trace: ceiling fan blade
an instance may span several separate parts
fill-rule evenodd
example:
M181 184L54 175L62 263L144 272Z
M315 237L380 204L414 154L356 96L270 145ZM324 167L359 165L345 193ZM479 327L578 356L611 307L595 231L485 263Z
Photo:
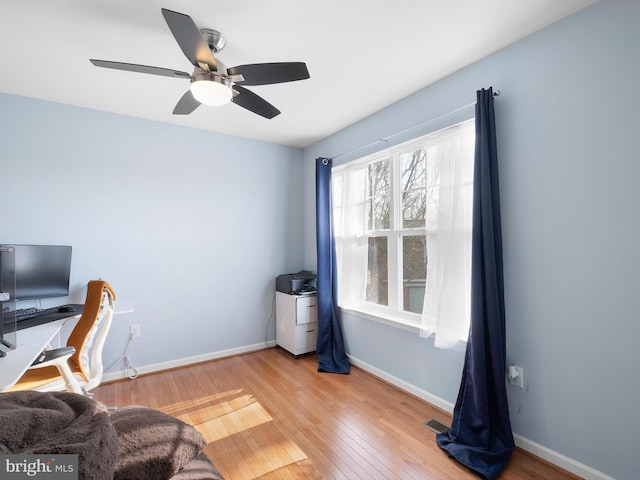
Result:
M142 65L119 62L107 61L104 60L90 59L90 61L94 66L129 71L140 73L151 74L177 78L183 78L190 79L190 73L163 68L143 65Z
M230 68L227 71L229 75L241 74L244 78L243 85L253 86L288 82L311 78L306 65L304 62L281 62L279 63L266 63L241 65Z
M211 71L217 71L218 69L215 59L208 45L204 40L198 28L191 18L187 15L162 8L162 13L168 26L181 49L185 55L194 66L201 67L205 64L208 65Z
M173 114L180 115L187 115L193 112L197 108L201 105L193 96L190 90L187 90L178 102L173 110Z
M252 112L262 116L268 119L272 119L273 118L281 113L278 109L259 96L249 90L234 84L233 89L239 93L233 97L232 102Z

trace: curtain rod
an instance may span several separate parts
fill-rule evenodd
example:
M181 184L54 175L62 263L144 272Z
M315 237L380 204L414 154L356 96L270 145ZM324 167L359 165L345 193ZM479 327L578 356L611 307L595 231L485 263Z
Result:
M476 104L476 101L457 108L456 109L416 125L377 140L370 143L339 154L333 157L332 160L372 146L381 143L387 143L391 139L397 136L402 135L410 131L429 124L465 109ZM500 90L496 90L493 93L494 98L500 96Z

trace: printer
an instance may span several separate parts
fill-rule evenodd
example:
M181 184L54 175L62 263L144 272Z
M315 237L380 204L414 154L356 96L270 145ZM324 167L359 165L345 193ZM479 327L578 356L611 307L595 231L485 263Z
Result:
M276 291L294 295L312 293L317 291L317 275L309 271L303 270L296 273L283 274L276 276Z

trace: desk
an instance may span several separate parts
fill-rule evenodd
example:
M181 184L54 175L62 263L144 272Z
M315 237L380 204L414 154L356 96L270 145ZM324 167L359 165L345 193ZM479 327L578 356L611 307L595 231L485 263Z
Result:
M44 324L17 331L17 345L16 349L8 352L6 356L0 359L0 392L12 387L21 378L24 373L37 357L59 332L65 322L74 318L79 317L79 315L75 315Z

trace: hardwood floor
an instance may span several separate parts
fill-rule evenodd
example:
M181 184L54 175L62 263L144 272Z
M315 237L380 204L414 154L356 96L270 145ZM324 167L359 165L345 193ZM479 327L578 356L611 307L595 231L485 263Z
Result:
M476 475L450 458L436 445L434 432L422 425L424 421L434 418L447 425L452 421L450 415L354 367L349 375L318 373L315 355L295 359L283 350L274 348L140 377L134 380L122 380L102 385L95 389L96 399L108 405L143 405L161 410L195 426L209 441L205 451L227 480L252 479L323 479L346 480L417 479L446 480L477 479ZM517 449L501 478L508 480L539 479L550 480L579 478Z

